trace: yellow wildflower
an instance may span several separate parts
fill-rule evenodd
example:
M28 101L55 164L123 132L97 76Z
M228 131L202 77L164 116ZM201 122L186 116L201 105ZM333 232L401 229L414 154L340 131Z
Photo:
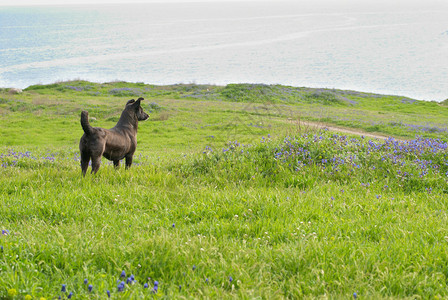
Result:
M8 289L8 295L11 297L13 297L17 295L18 293L16 289L12 288L13 289Z

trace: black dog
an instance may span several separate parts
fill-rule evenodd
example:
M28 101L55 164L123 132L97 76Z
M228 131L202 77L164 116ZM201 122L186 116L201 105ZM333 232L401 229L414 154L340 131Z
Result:
M93 128L89 123L87 111L82 111L81 116L81 125L85 134L81 137L79 147L81 155L81 167L83 176L85 176L90 160L92 161L92 173L95 174L98 170L100 166L102 156L113 162L115 167L118 167L121 159L126 158L126 168L130 167L132 163L133 155L136 149L137 143L137 137L138 121L147 120L150 116L143 111L140 103L143 98L139 98L136 102L134 99L128 101L116 126L110 129L98 128Z

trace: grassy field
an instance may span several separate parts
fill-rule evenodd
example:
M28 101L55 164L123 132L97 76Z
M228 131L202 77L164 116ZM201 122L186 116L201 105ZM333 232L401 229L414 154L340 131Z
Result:
M0 268L0 299L54 299L58 297L76 299L113 299L185 299L200 298L223 299L272 299L293 298L368 299L385 298L436 299L448 298L448 143L448 108L445 103L427 102L401 97L328 89L315 89L271 85L237 84L225 86L185 85L160 86L119 82L100 84L82 81L30 86L18 95L7 89L0 89ZM93 126L114 127L127 100L144 96L143 108L151 115L149 120L139 124L138 145L132 169L116 169L105 159L97 175L80 176L78 141L83 133L79 121L81 110L88 110ZM387 139L371 139L303 126L303 121L320 122L391 136Z

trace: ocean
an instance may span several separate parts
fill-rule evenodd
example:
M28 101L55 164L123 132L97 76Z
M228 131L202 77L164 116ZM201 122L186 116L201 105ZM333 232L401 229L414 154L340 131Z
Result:
M441 101L448 98L448 6L443 4L406 6L380 5L375 6L305 5L299 1L249 2L113 4L74 6L0 7L0 87L24 88L31 85L78 79L100 82L119 81L142 82L161 85L167 84L188 83L224 85L230 83L258 83L355 90L367 92L407 96L416 99Z

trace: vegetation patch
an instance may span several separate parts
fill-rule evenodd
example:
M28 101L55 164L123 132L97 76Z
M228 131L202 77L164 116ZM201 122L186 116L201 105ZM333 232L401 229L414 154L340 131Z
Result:
M10 94L7 89L0 90L0 224L0 299L106 299L203 298L207 299L288 298L299 299L360 297L368 299L447 298L448 174L448 112L443 105L400 97L348 91L255 84L219 86L184 84L164 86L120 82L102 83L73 81L29 87L19 94ZM80 125L80 112L86 109L95 120L94 126L110 128L115 125L126 102L137 95L145 98L141 105L151 114L150 120L139 124L137 149L131 169L117 168L104 158L99 174L81 177L78 143L83 131ZM359 135L348 135L319 128L334 124L348 126ZM381 139L363 136L369 129L391 137Z

